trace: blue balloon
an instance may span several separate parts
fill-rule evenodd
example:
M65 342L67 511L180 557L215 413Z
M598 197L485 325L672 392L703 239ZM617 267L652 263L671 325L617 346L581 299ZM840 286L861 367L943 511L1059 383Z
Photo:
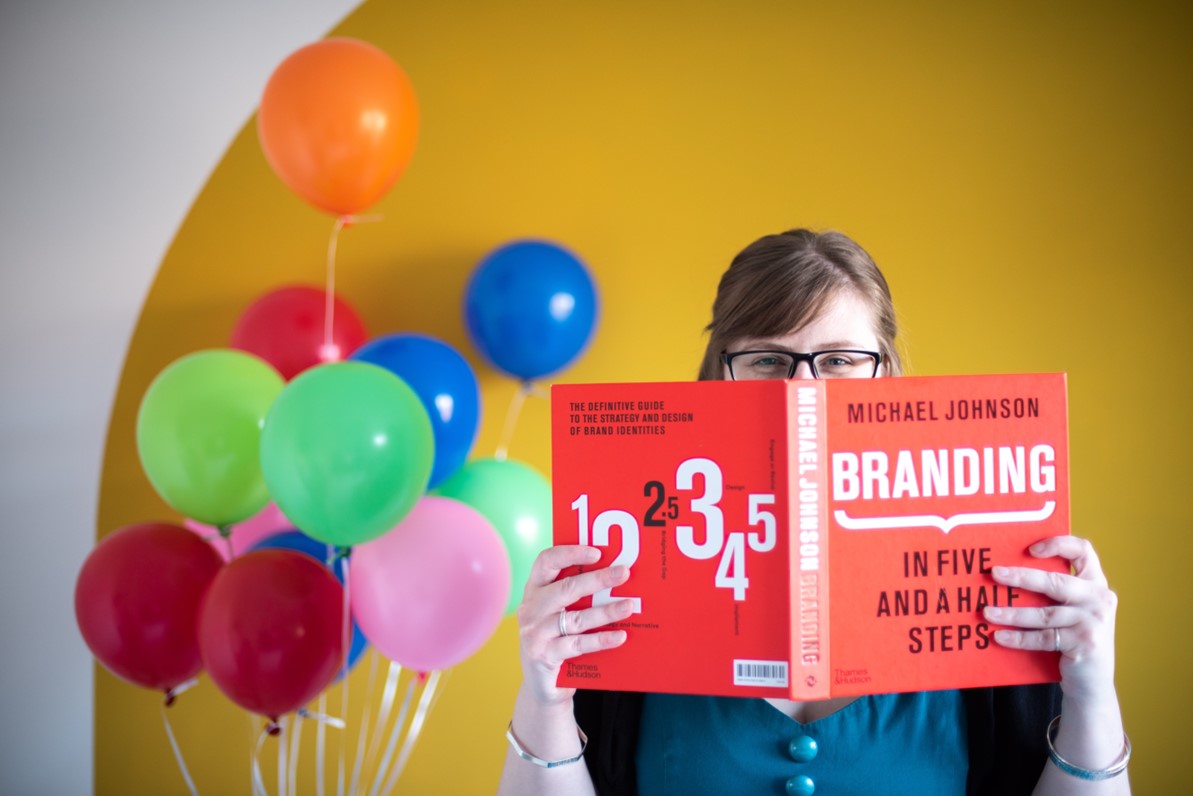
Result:
M295 529L271 535L260 540L251 546L249 550L276 549L291 550L306 554L326 565L329 552L329 545L314 539ZM349 671L367 648L367 640L354 620L353 622L347 664ZM336 559L333 571L338 580L343 584L343 559Z
M558 245L546 241L526 240L506 244L487 255L472 275L465 294L465 320L472 340L484 356L497 368L513 376L528 380L558 371L579 355L589 342L593 332L598 308L596 289L589 272L576 256Z
M474 372L468 362L451 346L432 337L416 334L396 334L373 340L355 351L350 359L367 362L389 370L401 378L415 391L431 419L434 438L434 459L428 487L433 488L453 474L465 461L475 441L479 422L480 392Z

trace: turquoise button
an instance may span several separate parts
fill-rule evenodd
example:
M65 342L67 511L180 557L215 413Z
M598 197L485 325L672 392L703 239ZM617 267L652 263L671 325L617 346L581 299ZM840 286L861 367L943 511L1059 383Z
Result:
M818 750L818 746L817 741L813 737L806 735L801 735L792 739L789 745L789 753L792 759L798 763L806 763L811 761L817 756Z
M803 775L797 775L787 780L786 785L786 793L790 796L812 796L815 791L815 785L813 781L809 776Z

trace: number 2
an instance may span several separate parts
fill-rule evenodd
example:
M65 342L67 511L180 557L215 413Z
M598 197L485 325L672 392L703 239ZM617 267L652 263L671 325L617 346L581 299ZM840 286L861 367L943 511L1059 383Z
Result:
M610 566L623 565L629 567L636 563L639 555L639 528L637 520L628 512L616 509L602 511L594 518L591 529L591 541L588 524L588 494L582 494L570 506L578 512L579 544L608 547L610 543L610 530L614 527L620 528L621 548ZM611 603L624 597L612 595L612 586L594 593L592 603L594 607ZM628 597L632 602L632 613L641 613L641 597Z

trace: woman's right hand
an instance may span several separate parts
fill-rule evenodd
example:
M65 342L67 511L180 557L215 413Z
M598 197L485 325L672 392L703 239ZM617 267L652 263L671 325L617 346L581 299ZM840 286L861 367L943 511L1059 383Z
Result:
M566 612L565 621L566 636L561 634L560 617L562 611L580 599L625 582L629 575L628 567L618 566L591 570L559 579L559 573L568 567L593 564L600 559L600 551L594 547L578 545L561 545L545 549L535 558L517 614L520 636L520 654L524 680L524 693L540 705L557 705L571 700L575 689L557 687L556 683L562 662L582 654L620 646L626 639L625 630L598 630L610 624L628 618L632 612L632 600L624 599L604 605Z

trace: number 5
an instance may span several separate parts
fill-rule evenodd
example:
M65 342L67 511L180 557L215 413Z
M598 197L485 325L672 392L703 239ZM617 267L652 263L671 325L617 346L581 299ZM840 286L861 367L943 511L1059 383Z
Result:
M776 519L773 513L759 507L763 505L773 505L776 497L772 494L750 494L748 500L748 521L750 525L762 524L763 534L761 538L753 530L749 534L749 545L752 550L758 552L768 552L774 548L776 541Z

